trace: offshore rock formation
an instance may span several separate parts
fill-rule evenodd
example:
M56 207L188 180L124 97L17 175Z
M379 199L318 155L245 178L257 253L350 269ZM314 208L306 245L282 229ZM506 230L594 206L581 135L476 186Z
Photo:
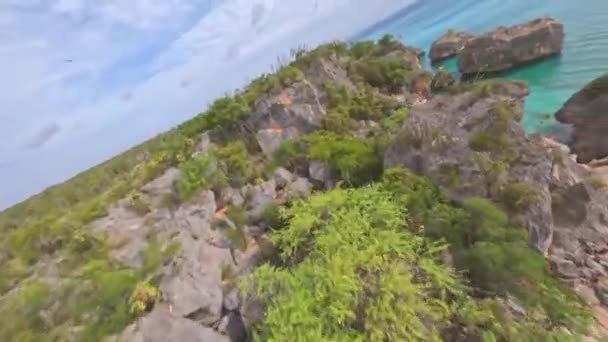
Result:
M562 123L571 124L573 127L571 148L573 153L577 155L577 160L582 163L587 163L595 159L600 159L608 156L608 73L592 81L571 97L555 115L556 119Z
M542 18L533 20L524 24L507 27L500 27L495 30L468 40L464 47L458 54L458 69L464 75L473 75L479 73L492 73L507 70L561 53L564 37L564 28L562 23L552 18Z
M443 60L456 55L462 50L467 42L475 36L467 32L461 31L449 30L432 43L429 54L429 57L432 63L437 63Z

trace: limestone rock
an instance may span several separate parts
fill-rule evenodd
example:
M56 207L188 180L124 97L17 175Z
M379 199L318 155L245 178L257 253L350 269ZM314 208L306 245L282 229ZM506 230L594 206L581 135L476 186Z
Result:
M163 203L163 198L166 194L170 194L175 192L174 185L175 181L179 178L180 174L180 170L176 168L172 167L164 172L161 176L148 183L142 187L141 191L152 204L156 207L162 207Z
M487 73L503 71L527 64L560 53L563 45L564 37L564 29L563 24L553 18L541 18L519 25L508 27L500 27L493 31L468 40L464 47L458 54L458 67L461 73L468 75L479 73Z
M295 196L293 197L303 198L307 197L311 194L313 187L312 183L307 179L302 177L298 177L295 181L289 184L286 189L289 196Z
M231 342L244 342L247 337L247 331L245 325L241 316L238 312L230 312L225 316L223 317L218 327L218 331L228 336Z
M286 169L282 167L280 167L275 170L274 175L274 179L276 183L277 187L282 188L286 187L289 184L294 181L295 175Z
M573 153L577 155L578 162L587 163L595 159L600 159L608 156L608 112L608 73L592 81L571 97L555 115L556 119L561 122L572 125L572 139L571 148Z
M309 174L311 179L320 183L327 187L329 185L332 183L333 177L331 169L326 164L316 161L312 161L309 165Z
M259 130L256 135L257 140L260 147L268 159L272 160L276 151L278 150L282 142L286 140L292 140L296 139L299 135L298 129L294 127L288 127L286 128L271 128Z
M474 36L467 32L461 31L449 30L432 43L429 54L429 57L432 63L436 63L453 56L460 52L468 40L472 39Z
M173 341L186 342L230 342L229 338L220 334L212 329L201 325L191 320L174 315L166 310L157 310L143 317L137 322L126 329L117 339L118 342L169 342Z

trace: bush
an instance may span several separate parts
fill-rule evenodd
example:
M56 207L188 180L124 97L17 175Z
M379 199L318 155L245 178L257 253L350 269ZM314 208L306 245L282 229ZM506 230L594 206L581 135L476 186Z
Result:
M381 121L382 127L392 133L396 133L400 129L402 125L409 116L409 110L403 107L394 111L391 115Z
M353 137L340 136L330 132L319 131L305 137L304 140L308 145L308 159L323 162L329 165L332 170L336 172L348 183L353 185L366 183L378 178L382 171L382 163L381 156L375 154L374 147L367 142Z
M222 129L220 130L236 129L249 114L249 108L243 99L238 97L224 97L214 101L207 110L206 114L202 115L206 129Z
M405 230L403 213L399 205L391 201L391 196L377 188L364 188L356 190L333 190L328 193L313 196L309 201L299 201L287 210L288 226L271 234L271 239L281 251L282 262L292 266L288 268L274 268L265 264L254 271L253 284L256 292L267 309L262 324L256 327L256 340L291 340L294 336L307 341L338 340L359 340L380 341L388 339L411 341L440 341L440 329L446 324L453 312L453 307L443 301L444 296L457 296L463 291L455 276L435 262L434 255L441 248L409 233Z
M138 192L131 192L127 198L128 204L130 208L140 215L144 215L148 213L151 210L149 206L142 197L142 194Z
M200 154L180 164L179 168L181 172L181 177L176 181L176 186L179 196L182 201L185 201L189 199L199 191L206 190L214 187L223 186L227 181L226 175L222 171L218 169L216 160L209 155Z
M226 210L226 216L237 226L245 226L248 222L248 218L246 210L244 208L232 205L230 205Z
M515 182L512 182L505 185L500 189L499 194L500 200L510 209L514 211L523 211L525 210L537 201L539 193L538 189L536 189L534 185L526 182L519 181Z
M152 310L156 302L159 298L159 293L157 289L153 286L146 282L139 282L136 286L129 300L130 314L137 317Z
M274 202L271 202L263 208L262 217L265 222L269 226L273 229L278 229L282 228L285 224L281 213L281 209L279 205Z
M397 56L389 56L391 57L369 58L364 58L353 63L350 72L351 75L358 78L376 88L392 93L398 93L402 91L411 72L409 66L404 63L403 59Z
M596 177L592 177L590 180L590 185L591 185L593 189L598 190L606 187L606 183L605 182L601 177L597 176Z
M249 156L247 148L243 142L239 140L214 148L213 153L217 158L225 175L226 175L233 186L239 187L256 178L256 170Z
M290 140L283 140L274 154L274 160L278 165L286 167L293 170L305 159L304 153L301 149L298 141Z

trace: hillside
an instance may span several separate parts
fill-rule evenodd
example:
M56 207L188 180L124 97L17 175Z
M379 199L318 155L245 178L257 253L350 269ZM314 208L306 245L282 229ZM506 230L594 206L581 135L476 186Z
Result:
M573 161L565 148L540 137L527 137L519 125L528 88L524 83L497 79L462 84L443 71L433 75L421 68L421 52L386 36L376 42L330 43L309 51L294 51L293 62L257 79L243 90L215 101L208 110L164 134L9 209L0 214L0 288L0 341L388 341L593 341L600 334L608 298L603 242L608 199L603 184L585 167Z

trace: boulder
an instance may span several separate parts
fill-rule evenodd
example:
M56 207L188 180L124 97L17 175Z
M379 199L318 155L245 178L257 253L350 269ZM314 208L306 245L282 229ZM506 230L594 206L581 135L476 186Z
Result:
M180 177L180 170L174 167L171 167L164 172L161 176L144 185L141 189L141 191L149 202L151 202L153 206L158 207L163 207L164 196L175 192L174 185L175 181Z
M209 327L205 327L193 321L173 314L166 310L157 310L141 318L134 324L130 326L115 340L118 342L167 342L171 341L188 342L230 342L229 338L220 334Z
M508 27L500 27L493 31L471 39L467 41L464 47L458 54L458 68L463 75L472 75L480 73L489 73L507 70L549 57L561 53L564 39L564 28L562 23L552 18L541 18L519 25Z
M330 186L333 182L333 174L329 166L321 162L316 161L312 161L309 165L309 175L311 179L320 183L326 187Z
M432 43L429 54L429 57L432 63L437 63L447 58L454 56L461 51L467 42L474 37L472 34L463 31L449 30Z
M559 122L572 125L572 129L571 142L570 146L573 153L577 155L577 160L582 163L588 163L595 159L600 159L608 156L608 112L608 73L589 83L579 91L572 96L555 115L556 118Z
M223 317L218 326L218 331L228 336L231 342L242 342L246 341L247 337L247 330L243 320L241 316L238 312L230 312L225 316Z
M297 128L293 127L289 127L285 128L270 128L259 130L256 135L256 138L259 145L263 152L269 160L272 160L277 149L278 150L282 142L286 140L294 140L299 136L299 132Z

